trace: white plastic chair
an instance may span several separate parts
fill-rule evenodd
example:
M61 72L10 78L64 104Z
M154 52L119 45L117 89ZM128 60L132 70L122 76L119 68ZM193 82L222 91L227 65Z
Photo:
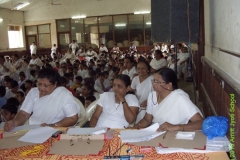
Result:
M76 122L76 126L80 126L81 127L85 125L87 123L88 119L86 117L86 109L85 108L79 99L75 98L75 101L79 104L80 108L80 114L77 124Z
M121 43L117 43L118 48L119 47L123 47L123 44Z
M126 47L130 46L129 45L129 44L128 40L124 40L123 42L123 46Z
M89 120L90 120L92 116L96 109L98 99L96 100L89 105L86 109L86 119Z
M139 46L139 44L140 46L139 41L132 41L132 42L135 46Z
M113 40L109 40L107 44L108 49L109 48L112 48L114 45L114 41Z

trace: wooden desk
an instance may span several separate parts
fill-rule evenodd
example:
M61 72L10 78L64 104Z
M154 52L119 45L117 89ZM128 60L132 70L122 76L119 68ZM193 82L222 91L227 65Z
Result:
M112 154L122 145L122 143L119 137L117 136L118 132L117 132L112 140L106 140L102 149L99 153L98 155L79 156L63 155L52 155L48 153L50 149L51 145L50 139L45 142L42 144L26 146L17 148L9 149L4 149L0 150L0 160L27 160L25 159L38 160L91 160L89 159L99 160L103 159L103 155L108 155L108 147L110 146ZM157 154L155 149L156 148L152 147L152 152L148 153L144 153L145 157L144 156L144 160L162 160L166 159L171 160L221 160L227 160L229 159L226 153L225 152L209 153L204 154L194 153L184 153L162 154ZM124 145L121 149L116 155L122 154L126 155L126 151L131 146L132 150L131 154L144 154L140 152L140 148L141 147ZM58 140L54 138L53 143L57 141Z

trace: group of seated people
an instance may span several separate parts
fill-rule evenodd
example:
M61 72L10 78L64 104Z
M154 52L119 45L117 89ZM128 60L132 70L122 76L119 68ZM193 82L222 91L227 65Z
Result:
M1 114L1 120L6 122L3 129L8 132L17 126L23 125L28 121L29 124L40 124L41 126L64 127L74 126L78 121L81 112L80 107L75 99L78 98L86 108L94 101L97 101L96 109L91 118L88 127L126 128L131 124L136 124L131 128L143 128L147 127L153 123L159 123L159 130L163 131L184 130L196 130L201 129L203 118L201 112L191 101L186 93L178 88L178 77L174 70L168 67L167 62L168 57L164 56L160 48L147 53L132 52L131 50L123 52L109 52L103 51L95 54L88 59L83 59L79 60L79 55L71 60L68 58L64 59L55 55L53 58L49 56L36 57L38 55L33 54L30 61L26 60L22 60L27 69L18 73L19 82L9 75L3 76L4 85L2 85L3 90L10 93L0 93L1 99L5 99L5 102L0 102ZM7 102L9 98L15 98L20 104L11 104L16 109L12 112ZM185 54L184 47L182 47L181 52L172 54ZM164 59L167 63L159 61ZM73 54L70 50L67 54ZM20 102L18 96L22 98ZM158 65L162 63L165 65ZM8 116L6 112L10 113Z

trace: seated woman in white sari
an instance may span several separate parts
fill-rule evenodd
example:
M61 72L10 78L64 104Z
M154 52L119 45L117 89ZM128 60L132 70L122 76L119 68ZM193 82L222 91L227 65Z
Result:
M13 120L10 121L4 125L4 131L11 131L14 127L22 125L29 119L29 124L40 124L44 126L66 127L74 125L77 121L80 113L80 106L76 102L72 94L64 87L58 87L60 83L60 77L58 73L54 70L49 68L41 69L38 76L37 87L30 90L25 99L20 110Z
M151 81L153 78L153 76L150 76L151 68L148 62L146 61L140 61L137 65L137 70L138 76L134 77L131 84L131 90L135 92L135 94L137 97L141 108L137 117L136 122L137 123L143 118L146 112L147 102L147 100L149 93L153 91L153 87L152 86Z
M101 127L118 128L122 128L127 127L127 126L135 121L138 113L139 108L139 104L137 99L135 95L131 94L128 94L128 87L130 86L131 82L129 76L125 75L119 75L114 78L113 85L113 91L115 92L105 92L101 94L100 95L100 99L98 100L96 109L90 121L90 127Z
M162 68L158 72L154 74L154 79L152 80L153 86L155 91L149 94L148 99L148 103L146 113L143 119L132 128L143 128L147 127L153 123L159 123L158 131L182 131L187 130L185 131L197 130L201 129L203 120L200 110L193 104L189 97L185 92L178 88L177 83L177 77L176 73L172 70L168 68Z

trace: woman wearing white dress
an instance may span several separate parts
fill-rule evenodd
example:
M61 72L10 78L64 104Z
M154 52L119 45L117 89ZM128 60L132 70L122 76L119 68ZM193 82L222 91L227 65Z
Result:
M24 125L24 124L28 119L30 125L37 124L41 124L42 126L61 127L68 127L74 125L77 121L80 114L80 107L75 100L71 92L70 92L64 87L60 87L60 75L54 70L49 68L45 68L41 70L38 75L37 87L31 89L28 93L22 105L20 110L13 120L9 121L4 126L4 131L9 131L18 126Z
M102 94L100 94L100 99L98 100L96 109L90 121L90 127L101 127L118 128L122 128L127 127L127 126L135 121L138 113L139 108L139 104L137 99L135 95L131 94L128 94L128 87L129 87L131 83L130 78L126 75L119 75L114 78L113 85L113 92L105 92Z
M134 77L132 81L131 86L132 91L134 91L137 97L141 108L139 113L137 117L136 123L138 123L144 116L146 111L147 103L147 99L150 92L154 90L153 89L151 81L153 77L153 76L150 75L151 69L151 68L148 62L146 61L140 61L137 65L137 70L138 76Z
M147 127L153 123L158 123L159 125L158 131L187 131L200 130L202 127L203 118L201 113L199 109L192 102L189 98L188 94L182 90L178 89L177 80L177 75L172 69L168 68L162 68L158 72L154 74L154 80L153 78L152 83L154 91L150 93L148 97L147 108L146 113L143 119L138 122L133 128L143 128Z

